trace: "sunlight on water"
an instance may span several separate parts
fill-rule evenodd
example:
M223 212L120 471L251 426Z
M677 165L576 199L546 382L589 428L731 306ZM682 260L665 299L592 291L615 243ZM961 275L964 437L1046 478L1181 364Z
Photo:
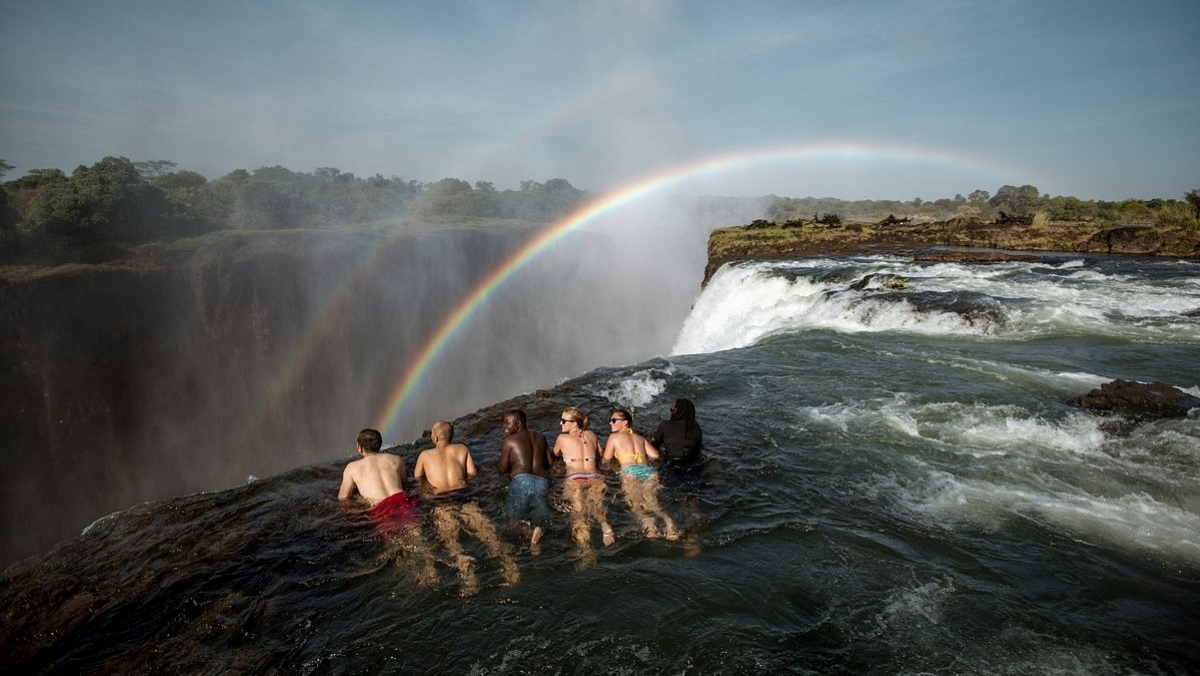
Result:
M502 409L521 405L552 443L562 408L579 405L591 415L619 405L638 409L634 429L648 434L680 395L695 400L707 460L690 475L659 467L662 503L684 531L678 543L648 538L624 502L621 482L609 475L604 503L617 540L585 560L561 511L554 514L537 554L513 532L501 532L515 555L521 582L506 585L502 565L476 540L463 536L479 586L468 590L426 522L423 543L380 541L364 509L335 500L345 454L331 448L329 461L220 491L138 506L107 517L45 557L9 570L0 594L0 645L18 672L157 673L219 669L240 673L754 674L769 673L1176 674L1200 671L1200 601L1200 410L1183 417L1134 421L1088 412L1067 401L1115 378L1167 383L1190 393L1200 392L1200 322L1169 314L1171 293L1200 305L1200 286L1179 282L1179 265L1071 260L1056 265L922 266L893 258L755 264L724 269L701 295L676 344L685 353L633 365L604 367L456 420L456 439L470 446L479 470L472 495L487 518L503 526L506 484L496 471ZM411 466L428 438L393 448ZM439 579L430 583L413 564L430 553ZM556 476L551 501L565 510Z
M1200 292L1193 285L1093 269L1076 271L1066 276L1036 274L1046 267L1022 263L975 266L944 264L925 266L880 257L837 266L826 260L751 263L725 266L715 274L682 329L671 353L684 354L742 347L779 332L828 329L846 332L881 331L937 335L992 336L1008 340L1083 333L1139 340L1191 341L1197 334L1197 322L1180 316L1200 306ZM1146 324L1149 319L1167 320Z

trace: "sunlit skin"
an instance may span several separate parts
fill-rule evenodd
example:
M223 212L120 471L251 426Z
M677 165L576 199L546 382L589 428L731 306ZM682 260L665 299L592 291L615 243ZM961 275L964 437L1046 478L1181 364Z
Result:
M338 496L341 501L352 499L356 490L370 505L374 505L389 497L405 490L406 469L402 457L391 453L381 453L377 445L371 449L364 448L363 443L356 443L356 450L361 459L350 462L345 468Z
M465 444L453 443L453 425L440 420L432 426L430 435L435 447L420 453L414 469L414 480L419 482L432 504L433 521L440 541L449 553L459 576L463 596L478 593L479 584L474 571L473 559L463 551L458 532L464 527L486 546L491 556L500 560L506 585L516 584L519 580L519 573L509 548L500 539L496 529L474 500L465 503L455 502L438 502L438 497L466 488L467 480L476 476L476 467L469 449Z
M424 483L432 492L437 493L457 490L465 487L468 479L474 477L477 471L474 461L469 449L466 445L452 442L453 428L448 422L439 421L431 428L431 439L434 444L434 448L422 452L418 457L414 470L414 480Z
M344 470L338 497L340 501L349 501L356 491L372 506L404 491L406 471L403 459L394 454L381 452L381 439L377 430L362 430L356 443L356 450L361 459L350 462ZM393 555L410 567L419 584L423 586L433 584L437 578L431 551L417 525L400 529L396 536L388 539L387 544L389 555Z
M632 430L628 412L616 409L610 416L611 433L606 443L603 458L606 465L614 461L618 462L624 498L631 512L642 524L647 536L653 538L659 537L658 520L662 521L667 540L676 540L678 536L674 522L660 506L657 495L660 483L656 472L644 479L636 477L627 470L636 465L647 465L646 460L656 460L660 457L657 449Z
M540 433L527 429L520 416L513 412L506 412L502 420L502 428L505 434L497 464L498 471L511 477L528 473L548 479L553 462L545 437ZM531 546L536 546L543 534L543 529L526 521L518 521L513 525L529 537Z
M529 473L548 478L553 464L545 438L541 433L528 430L516 414L508 413L503 416L502 428L506 436L503 440L497 466L500 473L512 476L524 473Z
M588 419L578 408L565 409L560 418L560 433L556 439L553 451L555 455L562 458L566 466L567 475L563 482L562 495L564 501L571 508L572 533L580 554L580 566L585 567L594 560L595 555L590 546L592 521L600 526L603 541L606 546L613 544L615 538L611 527L607 520L604 498L606 490L604 479L598 473L598 463L600 452L599 442L595 433L588 429Z

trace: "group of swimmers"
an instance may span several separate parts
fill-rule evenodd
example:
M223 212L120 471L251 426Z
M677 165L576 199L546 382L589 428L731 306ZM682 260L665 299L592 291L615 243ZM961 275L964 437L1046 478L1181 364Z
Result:
M580 569L596 561L596 551L591 547L592 523L599 527L604 546L615 543L615 534L607 518L605 495L608 487L600 468L611 465L618 471L625 503L648 537L678 540L677 526L659 503L660 481L656 469L648 463L666 456L673 477L686 479L688 468L698 468L702 438L691 400L677 399L672 406L671 415L648 439L632 431L633 414L622 408L613 409L609 416L610 434L602 450L587 416L579 408L565 408L560 417L560 433L551 449L542 433L528 429L525 412L517 408L503 413L503 435L497 469L509 482L504 512L511 525L527 537L532 553L536 554L551 510L548 499L550 482L558 458L566 465L561 496L570 518L572 535L578 549ZM453 442L453 425L439 420L429 431L434 447L420 453L412 474L429 506L438 539L450 555L460 579L463 595L479 591L472 564L459 541L459 531L465 529L484 544L490 555L500 561L505 584L515 584L520 576L511 552L468 490L468 482L478 471L468 446ZM360 458L346 465L338 497L348 501L356 491L371 505L369 513L382 537L403 547L420 585L437 580L432 557L420 534L421 513L417 502L405 489L406 470L401 456L381 452L382 438L378 430L362 429L356 442Z

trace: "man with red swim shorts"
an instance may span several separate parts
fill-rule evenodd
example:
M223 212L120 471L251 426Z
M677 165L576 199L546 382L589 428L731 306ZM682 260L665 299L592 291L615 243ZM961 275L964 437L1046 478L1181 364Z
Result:
M381 536L388 537L396 535L408 528L419 525L420 515L416 500L406 494L404 480L407 473L402 458L394 454L381 452L382 438L380 433L373 429L363 429L357 438L357 451L361 458L351 462L346 466L338 496L339 500L349 500L354 494L355 490L372 505L368 513L374 521Z

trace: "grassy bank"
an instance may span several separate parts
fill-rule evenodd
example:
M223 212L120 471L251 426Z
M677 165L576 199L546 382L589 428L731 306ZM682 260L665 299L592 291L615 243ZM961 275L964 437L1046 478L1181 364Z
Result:
M1034 218L1031 223L1000 223L972 218L955 218L946 221L889 224L852 222L832 225L792 221L781 223L760 220L744 226L717 229L710 234L704 283L723 264L739 260L793 258L824 255L884 253L910 254L918 250L939 247L990 249L1012 251L1069 252L1200 258L1200 229L1186 226L1137 224L1115 227L1080 221L1052 221Z

